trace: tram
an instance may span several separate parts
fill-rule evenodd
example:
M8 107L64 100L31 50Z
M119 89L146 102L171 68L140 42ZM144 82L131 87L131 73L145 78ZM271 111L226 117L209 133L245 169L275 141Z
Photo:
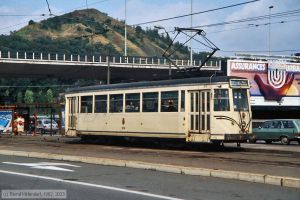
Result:
M251 124L251 109L249 103L249 82L246 78L227 76L203 77L182 79L114 84L83 87L70 89L65 95L66 100L65 109L65 132L67 136L115 136L138 137L163 138L181 138L188 142L219 143L228 142L243 142L250 138L252 130Z

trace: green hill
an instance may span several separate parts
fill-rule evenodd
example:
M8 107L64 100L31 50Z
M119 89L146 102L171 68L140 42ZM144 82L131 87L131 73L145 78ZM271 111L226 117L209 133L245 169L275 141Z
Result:
M111 56L124 55L124 22L113 19L106 14L94 9L80 10L65 14L61 16L56 16L40 22L29 21L28 25L8 35L0 35L0 51L20 51L67 54L96 55L109 55ZM0 105L11 103L51 102L56 101L60 93L64 91L66 87L61 87L58 85L87 85L99 84L99 80L60 80L51 78L43 79L26 78L20 79L4 78L0 78L0 85L9 87L0 87ZM135 27L127 26L128 52L128 56L138 56L161 57L164 51L170 43L171 39L158 33L156 29L149 29L143 30L140 26ZM175 55L176 58L183 59L189 59L189 52L187 47L182 47ZM194 54L195 60L206 58L207 53ZM176 42L174 50L181 44ZM54 88L53 85L59 86Z
M29 21L28 25L12 33L8 36L2 35L0 39L1 50L37 51L38 52L53 52L69 54L91 54L114 55L124 55L124 22L114 19L106 14L94 9L86 9L84 10L79 10L59 16L56 16L40 22ZM143 30L140 26L135 27L127 26L127 43L129 56L152 56L160 57L171 41L167 36L163 36L154 29ZM188 48L184 47L177 52L176 57L183 59L188 59Z

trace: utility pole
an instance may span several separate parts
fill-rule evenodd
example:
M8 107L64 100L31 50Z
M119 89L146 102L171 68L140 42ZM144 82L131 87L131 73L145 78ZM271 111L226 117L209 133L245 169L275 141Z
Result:
M125 0L125 43L124 52L124 56L127 57L127 0Z
M190 41L190 65L193 66L193 58L192 43L192 38ZM191 29L193 27L193 23L192 19L193 19L192 15L193 11L193 0L191 0L191 12L190 25ZM192 37L192 31L190 34L190 37Z
M271 55L271 9L275 7L271 5L270 7L269 5L269 58Z

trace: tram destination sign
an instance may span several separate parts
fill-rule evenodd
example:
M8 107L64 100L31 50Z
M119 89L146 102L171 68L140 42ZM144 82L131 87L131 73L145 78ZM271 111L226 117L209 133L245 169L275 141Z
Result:
M250 90L251 98L251 105L264 106L300 106L300 63L292 63L279 60L261 61L237 60L228 60L227 65L227 69L228 75L232 76L236 76L248 78L251 86Z
M248 89L249 85L248 80L236 79L231 79L230 82L230 86L233 88L243 88L247 87Z

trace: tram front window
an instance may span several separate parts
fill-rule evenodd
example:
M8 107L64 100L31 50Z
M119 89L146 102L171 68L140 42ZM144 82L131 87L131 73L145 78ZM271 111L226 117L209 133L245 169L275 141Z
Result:
M228 111L230 110L229 105L229 98L228 89L215 89L214 92L214 111Z
M248 111L249 109L247 94L247 90L245 89L234 89L232 90L233 92L233 99L234 111Z

